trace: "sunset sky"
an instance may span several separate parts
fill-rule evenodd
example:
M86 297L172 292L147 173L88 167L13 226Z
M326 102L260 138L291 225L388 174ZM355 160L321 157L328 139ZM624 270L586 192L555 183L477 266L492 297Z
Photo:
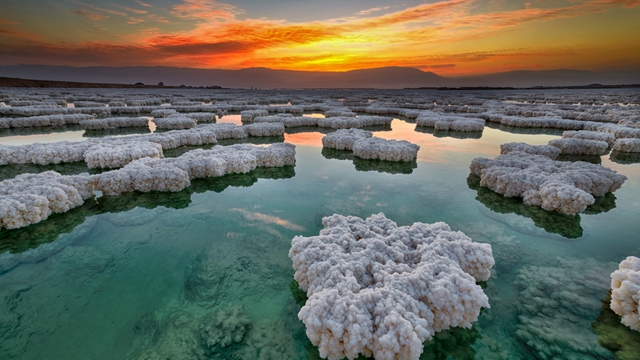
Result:
M31 64L94 66L158 65L203 68L238 69L252 67L266 67L276 69L336 71L387 66L409 66L447 76L471 75L523 69L541 70L565 68L587 70L640 70L640 0L455 0L432 2L409 0L398 1L380 0L284 0L260 1L238 0L115 0L111 1L75 0L2 0L0 7L0 65Z

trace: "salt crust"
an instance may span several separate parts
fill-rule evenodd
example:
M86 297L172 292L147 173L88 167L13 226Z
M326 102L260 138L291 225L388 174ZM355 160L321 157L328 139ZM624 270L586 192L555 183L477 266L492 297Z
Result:
M356 141L353 145L353 152L355 156L365 159L377 159L389 161L404 161L406 162L414 160L417 156L418 151L420 147L417 145L404 140L388 140L375 137L364 139Z
M151 112L151 116L155 118L163 118L173 114L177 114L177 111L174 109L157 109L152 111Z
M555 210L565 214L572 215L583 211L595 201L594 196L602 196L609 192L613 192L621 187L627 177L603 166L584 162L567 162L555 161L546 156L534 155L519 151L513 151L505 155L501 155L492 160L485 158L477 158L472 161L470 168L471 172L481 178L480 185L488 188L507 197L522 197L526 204L541 207L546 210Z
M241 111L241 121L244 122L249 122L253 121L254 118L259 117L265 117L269 115L269 114L268 110L264 109L257 109L253 110L247 110Z
M49 115L15 118L0 118L0 129L5 128L20 128L33 127L56 126L75 125L85 120L90 120L95 118L95 116L86 114L69 114L67 115Z
M197 123L194 119L178 114L173 114L163 118L155 118L152 120L156 125L158 129L165 129L172 130L187 129L196 127Z
M257 123L253 124L250 124L242 126L246 132L249 136L255 136L259 137L266 136L283 136L285 131L284 124L280 123Z
M419 114L416 119L416 126L432 127L436 130L470 131L483 131L485 124L485 120L482 119L459 116L446 115L429 111L424 111Z
M137 118L125 117L118 117L114 118L105 118L101 119L89 120L80 121L79 123L84 129L93 130L103 130L116 128L131 127L148 127L148 119L141 117Z
M363 220L358 217L335 215L323 218L324 228L318 236L307 237L295 236L289 254L295 270L295 279L309 297L297 316L305 323L308 338L318 347L321 357L330 359L355 358L360 354L382 360L391 359L418 359L423 350L423 342L432 338L436 332L456 326L470 328L483 307L489 308L488 298L475 282L488 280L494 261L490 244L475 243L461 232L454 232L443 222L433 224L415 223L411 226L400 227L381 213Z
M604 154L609 146L607 142L603 141L574 138L564 138L560 139L555 139L548 142L548 145L555 147L561 150L561 154L576 155L600 155Z
M582 130L580 131L564 131L561 138L571 138L591 140L603 141L607 142L609 146L613 145L615 138L614 134L595 131Z
M613 151L628 152L640 152L640 139L630 138L622 138L616 140L613 147Z
M373 135L371 131L362 130L358 129L341 129L329 134L328 134L322 138L322 143L324 147L329 148L341 150L353 150L354 143L360 140L364 139L371 138Z
M179 191L189 186L191 179L220 176L231 173L246 173L258 167L278 167L295 164L295 146L287 143L278 143L267 147L245 144L215 147L210 150L196 149L176 158L161 159L147 157L133 161L120 169L89 176L64 176L50 170L39 174L22 174L13 179L0 182L0 228L5 227L11 229L23 227L45 220L50 214L65 212L75 207L82 205L85 200L93 196L94 189L101 191L106 195L115 195L135 191L147 192L152 191ZM132 157L130 145L125 143L126 148L110 147L115 152L130 152L113 157ZM158 144L146 143L150 150L160 150ZM107 161L102 165L112 165L106 157L95 161ZM98 156L105 153L97 151Z
M78 176L64 176L52 171L48 171L37 174L23 174L11 179L0 182L0 228L15 229L43 221L53 213L62 213L81 205L84 201L93 195L93 188L90 177Z
M621 317L621 322L625 325L636 331L640 331L640 259L634 256L630 256L621 262L618 269L611 274L611 287L612 291L611 298L611 309Z
M508 154L512 152L522 152L534 155L541 155L547 157L551 159L555 159L561 152L559 148L548 145L531 145L521 142L512 142L510 143L505 143L500 146L501 151L500 154L504 155Z
M89 168L117 168L125 166L133 161L147 157L154 158L163 158L163 150L161 144L150 142L130 142L124 141L120 143L98 144L91 147L84 153L83 157Z
M272 116L270 117L255 117L252 121L257 123L264 122L282 122L286 128L294 127L317 126L327 128L339 129L358 128L370 126L374 126L389 125L392 120L391 118L375 116L345 117L320 118L306 117L305 116L293 117Z

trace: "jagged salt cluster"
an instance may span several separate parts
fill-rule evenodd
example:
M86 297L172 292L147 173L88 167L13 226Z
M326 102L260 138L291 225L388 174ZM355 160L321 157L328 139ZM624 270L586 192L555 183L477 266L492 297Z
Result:
M609 144L605 141L575 138L564 138L560 139L555 139L548 142L548 145L558 148L561 152L561 154L576 155L600 155L604 154L609 146Z
M501 155L493 159L477 158L472 161L470 168L471 172L481 178L480 185L488 188L507 197L522 197L525 203L541 207L546 210L554 210L571 215L584 211L587 206L595 202L594 196L601 196L619 189L627 178L613 170L600 165L583 162L567 162L555 161L546 156L529 154L521 151L513 151L505 155Z
M468 117L447 115L430 111L422 111L416 119L416 126L432 127L436 130L441 130L445 131L449 130L456 131L472 131L479 132L483 131L485 124L485 120L478 118L472 118Z
M178 130L181 129L188 129L196 127L197 123L194 119L183 115L177 114L173 114L163 118L155 118L152 120L156 125L158 129Z
M83 204L85 200L93 196L93 187L90 177L78 176L64 176L52 171L49 171L37 174L23 174L11 179L0 182L0 228L14 229L37 223L46 219L53 213L62 213Z
M404 140L390 140L374 137L371 138L363 139L356 141L353 145L353 154L358 157L365 159L377 159L389 161L403 161L407 162L416 159L420 146L416 145Z
M116 128L131 127L148 127L149 122L147 118L141 117L117 117L113 118L108 118L89 120L80 121L79 123L84 129L91 130L104 130Z
M432 338L435 332L458 326L468 328L476 321L482 307L489 308L488 298L475 282L488 280L494 261L490 244L474 243L461 232L453 232L447 224L441 222L433 224L415 223L411 226L400 227L381 213L363 220L358 217L335 215L323 218L324 228L318 236L307 237L295 236L288 256L292 259L296 281L309 297L297 316L306 324L308 338L319 348L321 357L330 359L355 358L360 354L382 360L391 359L418 359L423 350L423 342Z
M280 123L257 123L253 124L243 125L244 129L249 136L263 137L264 136L283 136L285 131L284 124Z
M251 122L257 117L267 117L269 114L268 110L264 109L257 109L253 110L247 110L241 111L241 120L243 123L246 122Z
M629 256L619 264L619 269L611 273L611 287L612 291L611 298L611 309L617 314L622 317L621 322L625 325L636 331L640 331L640 259L633 256Z
M246 173L258 167L278 167L295 164L295 146L287 143L278 143L267 147L245 144L215 147L210 150L196 149L176 158L161 159L146 157L131 162L120 169L89 176L64 176L52 171L35 174L22 174L13 179L0 182L0 228L5 227L11 229L27 226L44 220L52 213L61 213L83 204L84 200L93 196L94 190L102 191L106 195L115 195L135 191L145 192L154 191L180 191L189 186L191 179L220 176L231 173ZM123 143L122 154L114 154L114 158L130 156L126 148L131 143ZM108 166L112 164L110 158L94 160ZM160 150L159 144L148 143L151 150ZM112 147L116 153L118 148Z
M323 146L327 148L331 148L341 150L353 150L354 143L360 140L365 139L371 138L373 135L371 131L362 130L358 129L341 129L329 134L328 134L322 138L322 142Z
M608 133L595 131L583 130L578 131L564 131L561 138L570 138L590 140L605 141L610 146L614 144L615 138L614 134Z
M539 155L547 157L551 159L555 159L560 154L561 150L556 147L548 145L532 145L521 142L512 142L510 143L500 144L501 153L503 156L512 152L522 152L533 155Z
M613 151L628 152L640 152L640 139L632 138L622 138L616 140L613 147Z
M115 142L107 144L98 144L90 147L84 154L84 160L89 168L118 168L126 165L136 160L148 157L153 158L163 158L163 150L161 145L157 143L144 141L123 141L120 143Z

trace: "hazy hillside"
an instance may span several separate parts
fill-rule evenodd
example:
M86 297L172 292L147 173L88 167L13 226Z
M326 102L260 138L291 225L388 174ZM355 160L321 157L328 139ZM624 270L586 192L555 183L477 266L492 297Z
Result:
M562 86L586 85L596 83L613 85L618 84L640 84L640 71L596 72L569 70L531 71L514 71L473 77L449 78L414 68L398 67L391 67L357 70L345 72L311 72L252 68L237 70L199 69L164 67L84 67L80 68L64 66L19 65L17 66L0 66L0 76L16 78L80 82L132 84L139 82L150 85L162 82L166 85L209 86L215 85L233 88L400 88L411 87L448 87L481 86L501 87Z

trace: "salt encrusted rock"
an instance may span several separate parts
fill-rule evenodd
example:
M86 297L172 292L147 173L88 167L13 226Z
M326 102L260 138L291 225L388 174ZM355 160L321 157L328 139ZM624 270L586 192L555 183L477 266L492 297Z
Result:
M361 354L379 359L418 359L423 350L423 342L432 338L435 332L458 326L468 328L476 321L482 307L489 308L488 298L475 282L488 280L494 261L490 244L474 243L461 232L452 232L446 223L425 224L421 223L400 227L381 213L363 220L357 217L336 215L323 218L324 228L318 236L309 237L295 236L288 256L293 260L296 281L309 298L297 316L306 324L308 338L319 348L320 356L328 359L354 358Z
M197 113L192 113L182 114L187 117L196 120L197 124L206 123L212 123L216 121L216 115L215 113L207 112L195 112Z
M91 120L80 121L79 123L84 129L91 130L103 130L116 128L131 127L148 127L148 119L141 117L136 118L128 117L117 117L115 118L107 118Z
M364 159L377 159L391 161L406 161L406 162L414 160L417 156L418 151L420 147L405 140L388 140L375 137L359 140L353 144L353 151L354 155Z
M566 131L562 133L562 138L570 138L590 140L604 141L608 143L609 146L613 145L615 138L614 134L595 131L582 130L580 131Z
M416 126L432 127L436 130L470 131L476 132L483 131L485 124L485 120L477 118L472 118L460 116L445 115L429 111L421 112L416 119Z
M280 136L284 135L285 128L283 123L257 123L253 124L249 124L243 126L249 136L254 136L258 137L267 136Z
M253 122L258 123L272 123L279 122L284 124L285 128L293 127L316 126L318 125L318 118L309 117L303 116L296 117L290 116L283 116L287 114L281 114L277 116L260 116L253 118Z
M175 115L170 115L165 118L155 118L152 120L156 125L158 129L168 129L170 130L187 129L196 127L197 123L194 119L187 117L183 115L177 115L173 114Z
M0 228L14 229L37 223L46 219L53 213L65 212L75 207L82 205L85 200L93 195L93 185L90 177L76 176L64 176L52 171L48 171L37 174L22 174L13 179L0 182Z
M561 154L576 155L600 155L604 154L609 146L607 142L603 141L573 138L564 138L560 139L555 139L548 142L548 145L555 147L561 150Z
M248 137L247 132L243 126L238 126L234 124L230 123L221 123L219 124L214 124L208 125L208 128L215 133L217 139L221 140L226 139L239 139Z
M613 147L613 151L626 152L631 152L636 153L640 152L640 139L628 138L622 138L616 140Z
M121 169L103 173L96 176L96 188L106 195L116 195L133 191L147 192L152 191L180 191L190 185L190 179L220 176L233 173L246 173L258 167L278 167L295 164L295 146L287 143L278 143L267 147L244 144L228 146L217 146L209 150L196 149L177 158L157 159L145 158L132 162Z
M329 134L322 138L323 147L341 150L352 150L355 142L362 139L367 139L373 136L371 131L362 130L358 129L341 129Z
M50 115L15 118L0 118L0 128L23 128L30 127L57 126L74 125L84 120L90 120L95 118L95 116L86 114L67 114L63 115Z
M151 116L155 118L164 118L174 114L177 114L177 111L174 109L157 109L150 112Z
M619 269L611 273L611 287L612 291L611 298L611 309L617 314L622 317L621 322L625 325L636 331L640 331L640 259L633 256L629 256L619 264Z
M500 152L503 156L512 152L522 152L534 155L541 155L547 157L551 159L555 159L561 152L559 148L548 145L531 145L521 142L513 142L500 145L501 152Z
M246 122L251 122L257 117L266 117L270 114L269 113L266 109L258 109L254 110L247 110L241 111L241 120L243 123Z
M352 117L343 117L321 118L317 118L317 126L322 127L337 129L359 128L363 127L372 126L382 126L389 125L393 118L374 116L361 116L356 118Z
M147 157L156 158L164 158L161 144L144 141L136 142L130 141L126 141L120 144L101 144L90 147L84 154L84 159L89 168L118 168L126 165L136 160Z
M488 188L507 197L522 197L526 204L541 207L546 210L555 210L570 215L583 211L595 201L594 196L602 196L609 192L613 192L621 187L627 177L603 166L582 162L567 162L555 161L545 156L528 154L524 152L514 151L505 155L501 155L492 160L485 158L477 158L472 161L470 168L471 172L481 178L480 185Z

